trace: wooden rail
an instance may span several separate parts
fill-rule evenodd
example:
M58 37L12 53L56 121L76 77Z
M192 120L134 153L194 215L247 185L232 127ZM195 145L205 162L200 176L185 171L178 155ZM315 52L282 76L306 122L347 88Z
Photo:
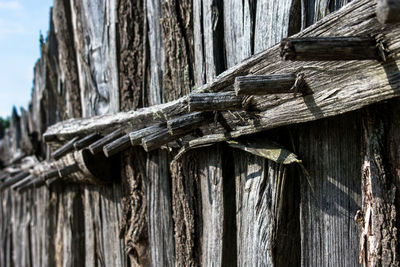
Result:
M277 45L252 57L222 73L212 82L198 88L190 95L168 103L134 111L82 119L74 119L51 126L44 135L46 140L62 143L76 136L99 132L105 135L116 129L124 129L124 133L91 147L94 152L102 151L104 146L128 132L140 131L158 123L165 123L170 120L196 110L219 110L220 125L201 126L202 139L217 140L221 135L230 138L250 134L285 125L305 122L333 116L358 109L377 102L400 96L400 73L398 67L400 63L400 27L395 24L382 25L376 19L374 1L361 0L352 2L296 35L291 39L283 41L283 45L292 44L296 47L303 38L330 38L340 36L354 39L366 54L365 58L353 48L351 54L356 54L359 60L353 57L343 57L336 61L324 61L330 58L317 57L320 61L286 61L280 57L281 45ZM193 101L193 95L204 99L208 93L214 93L217 99L232 94L236 77L251 75L281 75L290 73L301 74L307 87L307 94L284 93L280 94L258 96L254 93L249 101L245 111L235 111L235 109L243 109L243 103L238 100L230 107L223 107L217 103ZM164 127L160 132L138 138L147 150L153 149L155 144L160 145L159 141L168 142L175 139ZM378 61L376 44L379 44L378 54L383 53L386 61ZM299 50L295 50L295 59L307 57L304 53L300 56Z

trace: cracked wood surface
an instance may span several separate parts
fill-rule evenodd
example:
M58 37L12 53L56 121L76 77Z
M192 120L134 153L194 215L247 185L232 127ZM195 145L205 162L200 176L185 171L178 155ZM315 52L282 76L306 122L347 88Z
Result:
M342 36L371 35L382 40L390 52L385 63L373 60L359 61L313 62L301 62L283 61L279 56L279 45L275 46L248 59L224 72L211 82L197 88L194 92L217 92L232 87L235 77L250 74L260 75L285 73L289 71L303 73L305 82L312 93L305 96L290 94L277 96L259 97L254 97L250 107L251 112L240 114L244 122L240 124L233 120L229 121L231 130L229 135L234 137L258 132L280 126L325 118L361 108L370 104L394 97L399 96L400 75L398 71L399 53L399 27L395 25L383 26L376 21L375 14L375 4L366 0L352 2L336 12L328 16L295 36ZM60 140L70 138L77 134L94 131L108 131L118 126L141 128L152 123L165 120L186 113L186 96L175 101L135 111L85 119L74 119L57 124L49 128L45 135L48 139L55 136Z

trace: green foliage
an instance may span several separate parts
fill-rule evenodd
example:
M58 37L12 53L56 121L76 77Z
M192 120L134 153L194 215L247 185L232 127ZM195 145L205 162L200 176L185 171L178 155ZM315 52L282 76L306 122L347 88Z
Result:
M9 116L5 118L0 117L0 126L1 124L0 128L4 129L9 128L10 124L10 118Z

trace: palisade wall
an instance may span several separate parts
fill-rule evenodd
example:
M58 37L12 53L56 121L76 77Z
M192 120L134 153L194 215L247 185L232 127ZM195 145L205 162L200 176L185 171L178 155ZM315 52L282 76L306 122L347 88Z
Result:
M171 164L175 149L161 149L147 153L139 146L122 153L120 171L115 173L114 184L106 186L57 183L20 194L8 189L1 192L0 220L1 266L250 266L358 266L360 230L354 218L362 203L363 166L369 161L376 162L376 154L381 155L377 169L385 174L389 185L399 183L399 127L396 100L332 118L270 130L256 135L277 142L299 155L308 175L299 166L283 165L221 144L190 151ZM189 93L193 87L212 81L217 75L247 58L276 44L283 38L298 32L350 2L345 0L326 1L322 0L220 0L55 0L50 15L50 29L46 39L40 38L42 55L35 65L31 104L28 111L13 112L11 126L0 143L1 158L6 163L22 155L34 155L41 160L49 159L51 152L41 138L47 127L62 120L133 110L171 101ZM397 245L387 244L385 257L392 263L399 263ZM395 218L390 219L394 228L397 224Z

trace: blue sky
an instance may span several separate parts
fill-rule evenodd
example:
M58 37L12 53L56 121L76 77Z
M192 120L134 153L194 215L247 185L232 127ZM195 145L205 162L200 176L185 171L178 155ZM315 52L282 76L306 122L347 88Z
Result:
M5 117L11 114L12 106L27 108L30 99L33 79L33 67L40 54L39 49L39 37L40 31L46 38L49 24L49 13L53 0L0 0L0 116Z

